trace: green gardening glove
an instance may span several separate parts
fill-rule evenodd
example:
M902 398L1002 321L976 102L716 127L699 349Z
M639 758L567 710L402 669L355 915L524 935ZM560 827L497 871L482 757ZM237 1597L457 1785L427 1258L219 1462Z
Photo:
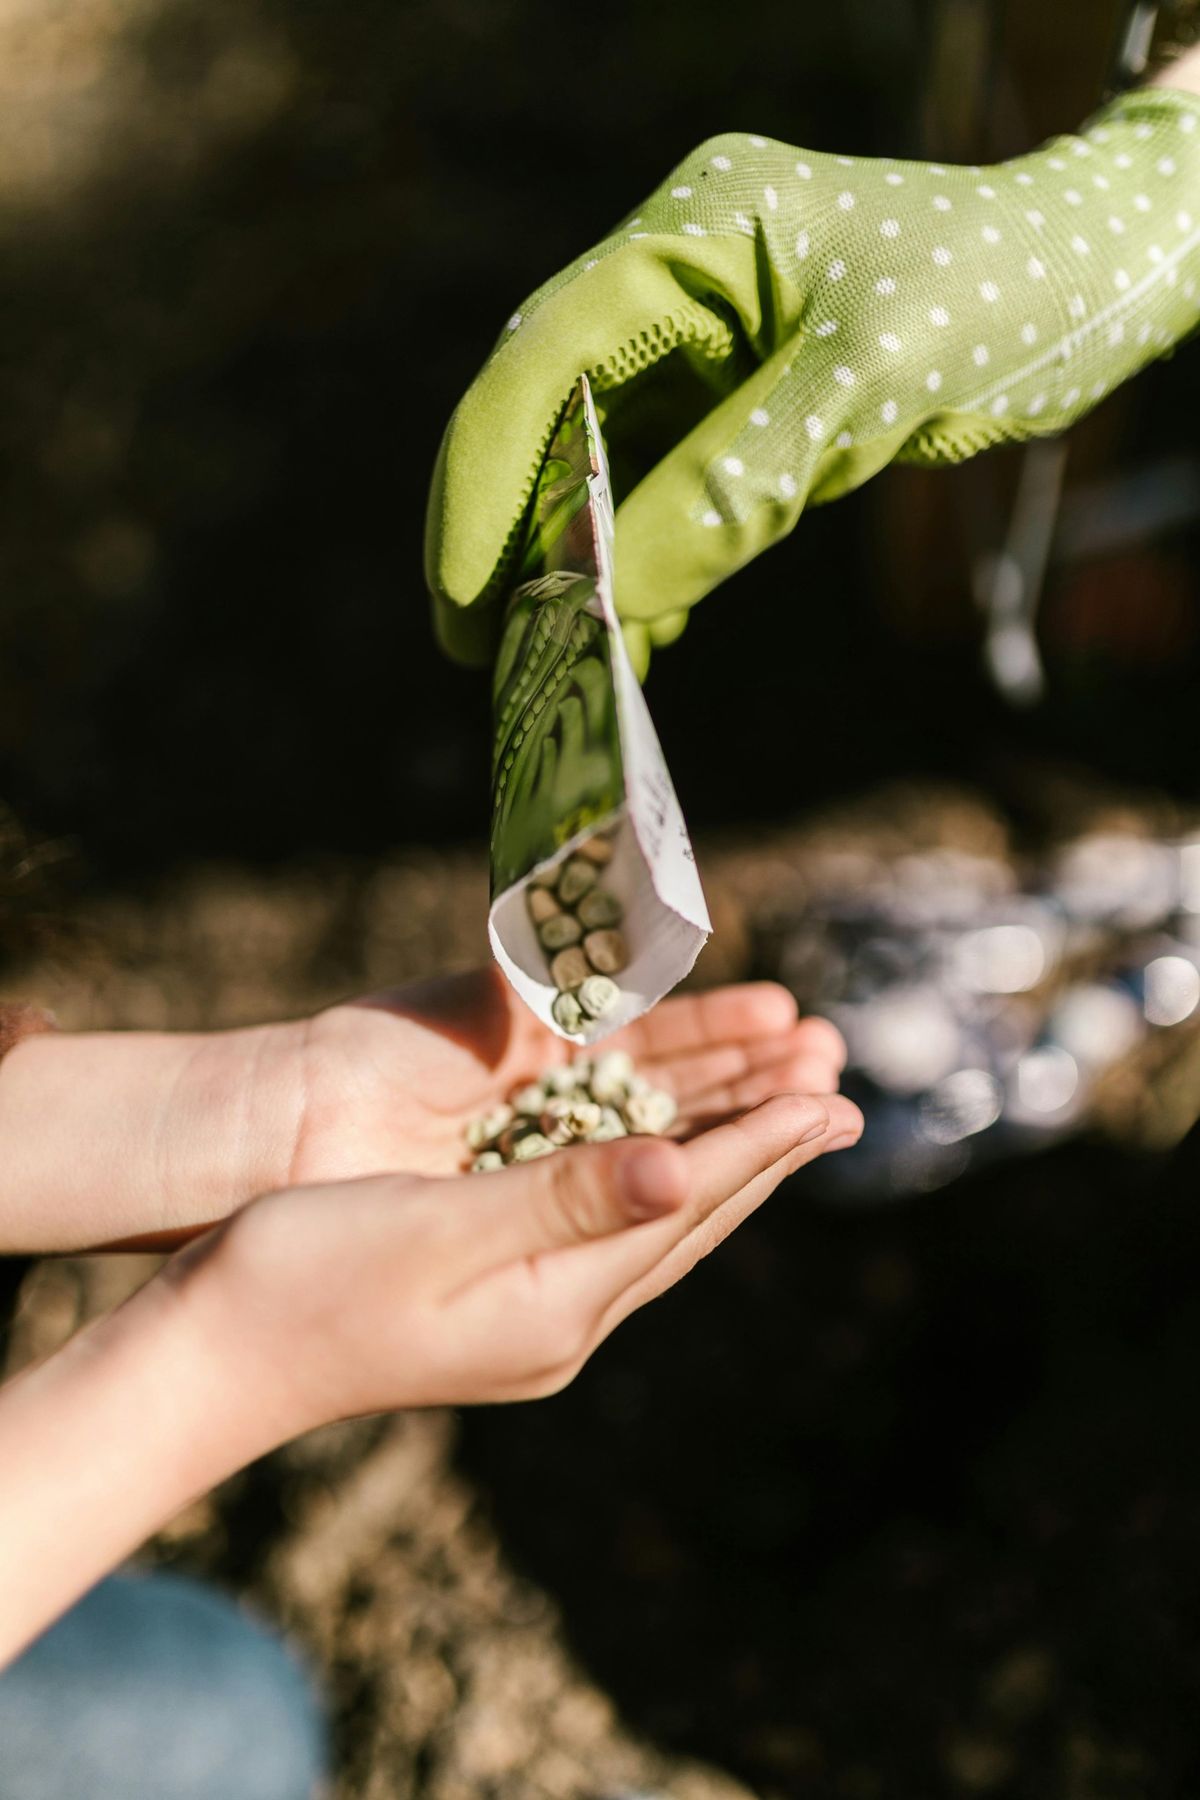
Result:
M805 506L845 494L896 458L931 464L957 461L993 444L1063 431L1111 389L1194 330L1200 314L1200 97L1153 87L1111 103L1083 133L985 170L806 153L756 136L728 135L703 143L629 220L520 306L449 424L435 472L427 526L427 569L442 643L465 661L485 661L498 632L497 602L515 574L524 516L556 420L581 370L591 377L608 442L618 498L615 562L618 606L642 667L650 644L675 636L693 603L793 527Z

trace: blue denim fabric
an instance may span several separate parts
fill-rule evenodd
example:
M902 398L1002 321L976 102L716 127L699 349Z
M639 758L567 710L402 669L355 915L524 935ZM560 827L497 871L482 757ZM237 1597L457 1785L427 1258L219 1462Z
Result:
M0 1800L311 1800L327 1769L326 1733L320 1707L307 1678L282 1643L222 1596L189 1579L157 1574L112 1576L92 1591L0 1677Z

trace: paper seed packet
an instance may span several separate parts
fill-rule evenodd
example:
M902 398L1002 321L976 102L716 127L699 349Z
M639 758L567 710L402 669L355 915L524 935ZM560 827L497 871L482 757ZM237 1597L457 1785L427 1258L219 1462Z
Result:
M582 376L563 415L542 471L520 580L509 601L495 671L490 940L495 957L520 997L556 1034L580 1045L595 1042L649 1010L687 974L712 930L688 832L638 680L628 659L613 599L613 505L604 447L588 382ZM596 878L620 902L628 964L612 977L618 990L601 1017L579 1019L577 1029L564 1029L551 1011L560 992L529 910L528 888L546 884L578 847L599 838L606 861Z

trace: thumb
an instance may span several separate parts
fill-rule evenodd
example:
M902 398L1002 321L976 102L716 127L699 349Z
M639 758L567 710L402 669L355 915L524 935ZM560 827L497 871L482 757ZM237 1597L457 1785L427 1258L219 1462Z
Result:
M688 1163L681 1146L666 1140L634 1140L601 1145L581 1145L564 1154L549 1155L481 1177L471 1176L471 1203L460 1215L473 1242L477 1244L481 1267L491 1267L544 1252L577 1246L677 1212L685 1203L688 1187Z
M732 354L735 339L725 295L745 291L738 322L751 340L762 324L755 309L754 256L750 239L703 239L685 251L676 237L637 239L612 246L560 277L513 315L504 340L467 391L448 426L434 472L427 512L425 558L439 638L449 653L467 662L486 662L498 628L497 607L521 546L525 515L556 424L581 372L587 372L598 394L638 382L677 348L714 370Z

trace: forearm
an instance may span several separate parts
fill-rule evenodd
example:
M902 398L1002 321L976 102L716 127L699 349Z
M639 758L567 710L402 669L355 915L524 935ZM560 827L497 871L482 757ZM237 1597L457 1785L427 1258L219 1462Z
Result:
M294 1092L294 1059L287 1054L289 1026L207 1034L125 1033L55 1033L26 1038L0 1060L0 1253L65 1251L116 1245L170 1246L261 1192L286 1183L300 1096Z
M49 1361L15 1378L0 1394L0 1665L13 1656L83 1593L188 1502L268 1447L269 1433L238 1375L226 1369L217 1334L206 1330L203 1300L171 1269L116 1312L80 1333Z

